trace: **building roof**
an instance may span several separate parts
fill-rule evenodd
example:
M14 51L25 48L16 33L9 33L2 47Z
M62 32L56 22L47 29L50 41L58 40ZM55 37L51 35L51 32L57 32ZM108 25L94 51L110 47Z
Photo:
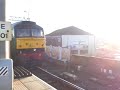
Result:
M71 27L67 27L65 28L59 29L51 33L46 35L47 36L55 36L68 35L93 35L89 33L78 28L74 26L69 26Z

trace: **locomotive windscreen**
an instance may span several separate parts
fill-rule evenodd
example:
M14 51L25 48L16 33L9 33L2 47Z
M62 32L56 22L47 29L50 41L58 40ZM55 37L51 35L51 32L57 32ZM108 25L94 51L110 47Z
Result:
M30 30L28 29L17 29L16 32L16 37L20 38L21 37L30 37L31 35L30 34Z
M43 37L43 33L42 30L36 29L17 29L16 32L16 37L20 38L21 37Z
M42 30L36 29L31 29L32 37L40 37L41 36L42 38L43 34Z
M43 37L44 35L44 33L43 28L37 25L35 24L37 23L33 23L32 21L32 23L28 21L24 22L26 21L23 21L19 23L14 26L15 34L16 39L17 38L30 37Z

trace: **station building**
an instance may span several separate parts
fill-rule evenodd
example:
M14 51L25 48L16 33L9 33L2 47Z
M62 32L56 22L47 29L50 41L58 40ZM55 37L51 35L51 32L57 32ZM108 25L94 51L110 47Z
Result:
M95 40L95 36L92 34L82 30L76 27L72 26L64 28L63 28L55 31L51 33L46 35L46 51L47 55L53 58L54 59L66 61L66 60L70 60L70 56L73 54L79 55L94 56L95 54L95 48L96 48L95 44L96 46L95 42L96 44Z

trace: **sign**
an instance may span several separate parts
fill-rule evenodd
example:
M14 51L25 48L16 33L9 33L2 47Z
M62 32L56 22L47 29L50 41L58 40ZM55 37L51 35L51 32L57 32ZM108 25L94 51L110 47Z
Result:
M9 22L4 22L0 21L0 41L10 41L12 38L12 33L11 28L12 30L11 23Z

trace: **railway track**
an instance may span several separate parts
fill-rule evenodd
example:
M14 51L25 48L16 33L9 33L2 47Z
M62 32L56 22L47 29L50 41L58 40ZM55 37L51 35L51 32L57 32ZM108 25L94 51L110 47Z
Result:
M71 72L66 70L68 69L65 67L60 66L54 63L47 63L41 66L43 70L50 72L55 75L60 77L61 78L62 78L67 81L72 83L73 84L77 86L85 89L86 90L120 90L119 86L120 87L118 83L114 83L111 81L109 81L105 79L97 77L88 73L82 71L81 73L81 71L76 73L77 72ZM67 71L67 77L67 78L62 75L64 73L65 75ZM73 75L74 77L74 75L78 77L77 78L75 81L74 79ZM58 90L62 90L64 89L60 89ZM70 89L65 89L68 90Z
M21 66L15 66L14 69L14 77L15 79L25 77L31 76L32 74L30 71L25 68Z
M44 69L43 69L40 67L34 67L27 69L21 66L18 66L14 67L14 78L16 79L25 77L32 76L32 74L34 74L41 79L42 79L46 82L54 87L58 90L85 90L83 89L80 87L78 87L78 86L71 83L53 74L49 72Z
M34 74L48 83L54 87L58 90L86 90L80 87L65 80L55 75L40 67L35 67L33 70L33 68L29 70Z
M64 67L62 67L53 63L44 63L41 67L37 66L26 69L22 67L19 66L15 67L14 68L14 77L17 78L26 77L32 75L32 73L54 87L59 90L120 90L120 88L118 87L120 87L119 83L114 83L111 81L112 82L102 79L100 79L94 76L89 74L89 73L84 72L80 72L74 73L73 71L71 75L71 72L67 71L68 70ZM70 77L71 78L66 78L60 75L64 74L63 73ZM75 74L77 77L77 79L71 79Z

